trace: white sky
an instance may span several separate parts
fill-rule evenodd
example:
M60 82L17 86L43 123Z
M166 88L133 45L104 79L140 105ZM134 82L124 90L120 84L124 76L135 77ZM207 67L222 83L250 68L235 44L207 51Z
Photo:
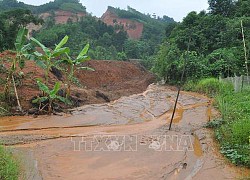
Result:
M87 12L91 13L96 16L99 17L106 11L107 7L108 6L119 7L122 9L126 9L127 5L143 13L147 13L151 14L156 13L157 16L161 16L166 15L170 17L172 17L177 21L181 21L189 12L194 11L200 12L202 10L207 10L208 7L207 0L128 0L124 1L120 0L81 0L81 3L87 8ZM19 0L27 4L38 5L46 3L52 0Z

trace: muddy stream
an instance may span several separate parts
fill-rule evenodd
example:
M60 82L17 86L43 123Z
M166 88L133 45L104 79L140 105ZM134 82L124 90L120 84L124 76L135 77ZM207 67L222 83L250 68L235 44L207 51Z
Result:
M234 179L240 176L240 171L230 166L219 154L215 144L214 145L212 132L204 128L203 125L212 118L217 115L216 111L211 107L211 100L204 96L193 93L181 92L180 98L171 132L168 128L175 98L177 93L164 86L150 85L144 93L121 98L113 102L105 104L88 105L78 108L72 110L71 114L63 114L60 116L39 116L38 118L28 117L6 117L0 119L0 141L7 146L9 146L17 157L21 159L23 173L21 179L62 179L87 180L106 179L110 180L135 179L184 179L188 180L193 179Z

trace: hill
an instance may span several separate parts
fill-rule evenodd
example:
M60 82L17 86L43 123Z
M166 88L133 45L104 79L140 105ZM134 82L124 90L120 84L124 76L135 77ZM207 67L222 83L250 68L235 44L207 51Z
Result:
M174 20L166 16L153 18L149 15L141 13L130 7L126 10L122 10L118 8L110 7L107 10L100 19L89 14L84 6L77 0L57 0L38 6L34 6L25 4L16 0L2 0L0 3L0 11L6 11L15 9L27 9L31 11L33 15L44 20L43 24L38 26L31 23L27 26L29 29L30 35L36 38L48 47L52 46L63 38L67 33L71 38L67 45L73 50L71 52L73 55L78 53L86 43L90 43L91 49L89 52L89 56L93 59L116 60L139 59L143 59L142 63L150 69L152 66L152 60L164 38L169 25L175 24ZM12 45L6 47L0 43L0 50L11 49L8 47L15 47ZM5 28L6 33L9 31Z
M17 0L3 0L1 1L0 2L0 11L5 11L17 9L27 9L31 11L34 15L39 17L46 21L49 17L55 18L54 19L56 24L63 23L67 23L68 20L75 22L80 18L86 15L86 8L77 0L57 0L38 6L29 5L22 2L18 2ZM32 30L30 31L39 29L40 28L34 27L34 29L29 29Z
M4 0L0 1L0 11L4 11L11 10L19 8L27 9L31 10L34 14L40 14L45 12L61 10L63 11L67 11L76 13L77 12L81 12L85 13L86 12L86 8L80 3L79 4L79 0L55 0L51 2L38 6L29 5L22 2L18 2L17 0Z
M173 23L175 22L173 18L168 18L170 17L165 16L162 18L158 17L157 19L155 18L157 17L153 18L149 14L147 15L143 14L132 8L128 6L126 11L118 8L116 8L109 6L107 10L103 15L101 18L102 21L109 25L110 25L114 26L116 30L117 29L123 28L128 34L130 38L134 39L138 39L142 38L144 39L148 38L148 33L151 33L151 39L153 35L155 39L158 35L158 39L163 37L161 36L164 36L166 27L169 23Z
M151 33L151 35L160 37L165 34L165 29L167 25L171 23L175 23L174 19L167 16L162 17L164 18L156 17L152 18L150 14L143 14L129 6L128 5L127 10L119 9L121 8L116 8L109 6L107 10L103 15L101 18L104 22L115 27L116 28L124 28L128 33L129 37L133 39L148 38L148 33Z

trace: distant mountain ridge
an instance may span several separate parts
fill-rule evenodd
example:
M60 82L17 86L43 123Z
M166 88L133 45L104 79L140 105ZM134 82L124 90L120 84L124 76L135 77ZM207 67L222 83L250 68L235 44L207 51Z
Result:
M39 6L29 5L22 2L18 2L17 0L3 0L1 1L0 2L0 11L4 11L9 10L20 8L24 9L28 9L33 12L31 13L38 14L39 14L51 11L55 11L59 10L66 11L75 12L73 13L81 12L85 13L86 11L86 7L82 5L79 1L80 0L56 0L52 2L47 3Z
M100 20L109 25L113 26L117 32L122 29L128 33L129 38L134 39L147 38L149 37L145 37L144 32L151 32L156 36L164 34L166 24L173 23L174 19L167 16L163 16L163 18L153 18L149 15L145 15L130 7L126 10L116 8L109 6L106 12L101 16ZM69 21L76 22L82 17L87 16L86 7L81 4L79 0L57 0L38 6L29 5L22 2L18 2L17 0L2 0L0 3L0 11L4 11L9 10L20 8L24 9L28 9L38 16L45 20L52 17L54 22L55 20L55 24L64 24ZM36 26L30 25L30 32L33 30L37 30L41 28Z
M106 12L102 15L101 20L107 24L112 26L119 31L119 29L124 29L128 34L129 38L135 39L139 39L143 36L143 32L146 31L152 31L153 35L156 32L158 36L160 34L165 34L161 30L164 30L165 26L170 23L175 23L174 19L167 16L163 16L163 18L157 17L159 18L152 18L150 14L146 15L128 6L126 11L122 9L109 6ZM160 27L161 28L160 32L158 27Z

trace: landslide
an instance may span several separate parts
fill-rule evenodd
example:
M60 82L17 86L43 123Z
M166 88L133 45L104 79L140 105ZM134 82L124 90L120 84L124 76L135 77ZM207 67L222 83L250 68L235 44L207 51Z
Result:
M75 75L78 79L79 83L74 84L72 88L72 98L74 101L74 107L89 104L103 103L119 99L120 97L140 93L146 90L147 86L155 81L155 76L139 64L130 62L120 61L96 60L91 60L83 65L95 69L95 71L78 70ZM17 76L16 78L17 90L24 110L29 110L32 106L31 102L34 97L41 94L36 83L36 79L40 78L44 79L44 71L35 64L34 61L26 61L26 66L21 71L19 68L17 72L23 71L23 77ZM5 81L7 74L2 66L8 69L9 65L7 59L14 56L12 53L7 51L0 54L1 65L0 76L0 94L3 94ZM51 89L56 81L61 81L62 92L64 88L64 79L63 74L59 71L55 69L49 73L49 85ZM68 106L63 108L69 108Z

